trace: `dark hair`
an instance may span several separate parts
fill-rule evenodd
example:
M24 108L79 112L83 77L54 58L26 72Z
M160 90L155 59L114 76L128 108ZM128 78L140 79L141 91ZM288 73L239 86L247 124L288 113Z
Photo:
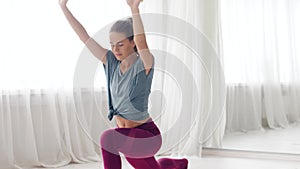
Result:
M112 32L124 33L128 40L131 41L134 39L133 25L132 22L133 22L131 17L125 20L119 20L115 22L112 26L110 30L110 34ZM137 51L137 49L135 45L134 49L136 53Z

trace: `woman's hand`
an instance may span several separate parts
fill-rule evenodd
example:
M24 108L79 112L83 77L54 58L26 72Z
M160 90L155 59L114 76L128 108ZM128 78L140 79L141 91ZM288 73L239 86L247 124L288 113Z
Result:
M142 0L127 0L127 4L129 5L131 9L135 9L139 7L140 2L142 2Z
M66 6L66 5L68 1L69 0L59 0L59 4L62 6Z

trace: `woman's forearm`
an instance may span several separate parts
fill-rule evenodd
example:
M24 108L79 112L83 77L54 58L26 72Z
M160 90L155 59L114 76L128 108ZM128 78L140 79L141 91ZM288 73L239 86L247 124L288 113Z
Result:
M105 64L106 64L106 59L105 55L107 51L105 48L104 48L94 40L94 39L90 37L85 29L77 19L75 18L66 5L68 0L60 0L60 5L63 12L69 23L80 39L87 47L94 56L100 60Z
M77 19L75 18L66 5L61 5L61 8L66 18L73 29L79 37L82 42L87 43L87 42L90 38L90 37L85 29Z
M140 56L145 68L146 72L147 75L153 65L154 61L154 59L148 48L148 45L146 39L144 28L138 7L131 7L133 22L134 40L136 46L139 52Z
M134 7L136 8L131 8L133 23L134 39L135 42L138 48L138 44L139 46L141 42L146 42L146 36L145 38L144 28L140 14L139 9L138 7Z

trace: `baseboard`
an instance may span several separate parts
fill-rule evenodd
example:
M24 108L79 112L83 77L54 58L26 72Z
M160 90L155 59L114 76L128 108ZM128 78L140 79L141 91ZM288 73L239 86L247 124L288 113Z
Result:
M274 160L294 161L299 161L300 163L300 154L296 154L280 153L267 152L249 151L240 150L226 149L207 148L203 148L202 153L202 157L213 156L229 157L236 158L251 158L255 159Z

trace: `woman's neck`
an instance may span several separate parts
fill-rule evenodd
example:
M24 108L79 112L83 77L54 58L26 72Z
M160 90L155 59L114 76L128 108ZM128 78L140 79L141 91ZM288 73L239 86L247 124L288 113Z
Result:
M121 67L124 69L126 69L130 67L136 60L138 56L139 55L135 52L131 54L125 58L121 61Z

